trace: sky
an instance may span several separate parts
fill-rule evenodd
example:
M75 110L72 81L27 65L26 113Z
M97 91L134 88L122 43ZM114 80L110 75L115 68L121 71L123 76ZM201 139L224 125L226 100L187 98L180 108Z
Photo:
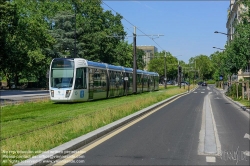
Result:
M219 50L212 47L222 48L223 49L226 43L227 35L213 33L216 31L226 33L227 11L230 4L230 0L119 0L104 0L102 6L106 10L111 10L114 14L116 12L123 16L122 23L128 36L132 36L134 30L134 26L136 26L136 32L137 36L136 41L136 46L148 45L157 47L159 52L165 50L175 56L180 60L182 60L188 63L189 59L202 54L209 56L213 53ZM133 43L133 37L127 37L126 39L129 43ZM162 36L140 36L138 35L164 35Z

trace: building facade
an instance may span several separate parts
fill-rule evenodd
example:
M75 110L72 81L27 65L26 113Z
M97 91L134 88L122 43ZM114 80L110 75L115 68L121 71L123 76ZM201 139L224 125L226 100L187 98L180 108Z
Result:
M230 0L230 4L228 10L228 19L226 24L227 32L227 42L231 42L229 41L233 40L233 35L235 30L234 28L234 24L236 24L238 20L239 22L240 20L240 16L242 12L246 10L246 7L243 5L237 2L241 1L239 0ZM235 77L237 81L242 80L250 80L250 60L249 63L247 67L243 70L241 70L239 71L237 76L234 76L234 79Z
M137 48L142 50L146 53L145 54L143 58L144 62L146 65L145 70L147 70L147 67L150 60L154 58L156 52L158 52L158 51L157 47L153 46L137 46Z

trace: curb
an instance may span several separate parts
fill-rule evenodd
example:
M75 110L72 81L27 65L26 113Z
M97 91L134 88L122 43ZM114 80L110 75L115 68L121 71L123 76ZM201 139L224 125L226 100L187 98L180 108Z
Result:
M197 85L196 87L188 92L188 91L171 97L167 99L143 109L123 118L104 126L77 138L51 149L29 159L23 161L19 163L15 164L15 166L31 166L38 165L40 166L47 165L54 162L56 160L63 156L71 154L71 152L97 139L114 130L131 121L139 117L168 102L169 102L178 97L186 95L193 91L197 89Z
M241 108L242 110L250 113L250 109L246 108L247 107L238 102L233 100L229 97L225 95L225 96L235 104Z
M249 108L245 108L247 107L245 106L240 103L239 102L235 101L226 95L225 92L221 92L225 97L238 106L244 111L248 112L249 113L250 113L250 109ZM218 90L219 90L219 89L218 88Z

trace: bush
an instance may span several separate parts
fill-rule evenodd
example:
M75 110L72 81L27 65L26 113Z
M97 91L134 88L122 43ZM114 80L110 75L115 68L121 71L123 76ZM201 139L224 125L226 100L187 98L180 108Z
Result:
M215 84L217 82L214 80L209 80L205 82L208 84Z
M226 91L226 95L232 97L232 98L236 98L237 96L237 94L236 83L233 84L229 87L227 93ZM238 84L238 97L242 96L242 84Z
M215 84L216 87L219 87L219 81L216 81Z

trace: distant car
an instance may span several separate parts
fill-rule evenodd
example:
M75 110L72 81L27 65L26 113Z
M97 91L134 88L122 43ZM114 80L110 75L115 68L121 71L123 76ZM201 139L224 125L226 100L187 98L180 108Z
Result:
M172 85L172 83L173 82L169 81L168 80L167 85Z
M182 86L187 85L189 85L189 83L187 82L181 82L181 84Z
M167 82L167 85L175 85L175 81L171 80Z
M207 83L203 82L202 85L203 86L207 86Z
M203 82L198 82L198 85L202 85Z

